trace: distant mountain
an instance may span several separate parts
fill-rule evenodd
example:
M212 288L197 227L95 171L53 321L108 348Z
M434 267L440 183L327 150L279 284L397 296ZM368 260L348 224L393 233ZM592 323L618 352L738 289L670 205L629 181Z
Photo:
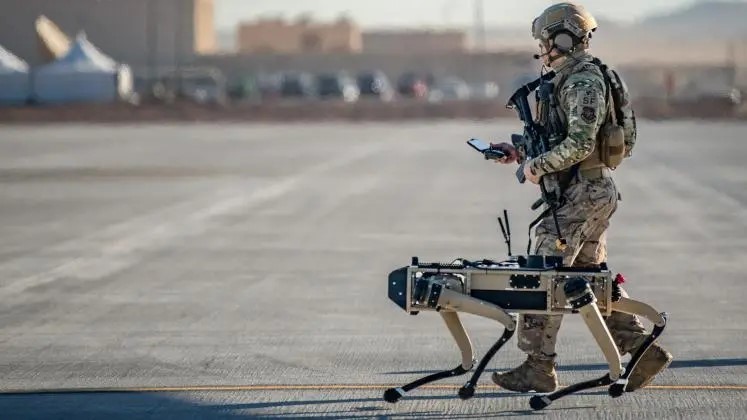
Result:
M646 19L638 25L637 29L672 38L676 37L691 38L728 38L747 37L747 3L741 2L707 1L697 3L687 8L680 9L667 14L653 16Z
M747 2L702 1L666 14L655 15L633 24L623 24L605 19L599 19L599 30L593 34L592 47L596 53L615 63L725 63L728 59L733 58L742 65L747 65ZM508 27L487 30L488 48L536 51L536 42L531 37L527 29ZM729 44L734 44L733 52L729 52Z

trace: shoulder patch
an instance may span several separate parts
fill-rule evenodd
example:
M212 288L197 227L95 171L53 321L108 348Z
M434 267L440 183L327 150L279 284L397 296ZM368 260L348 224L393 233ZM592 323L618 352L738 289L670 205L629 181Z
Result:
M582 111L579 116L583 119L582 120L589 124L595 123L596 119L596 109L590 106L583 106Z
M595 91L591 89L587 89L581 94L580 103L582 106L597 107L597 95Z

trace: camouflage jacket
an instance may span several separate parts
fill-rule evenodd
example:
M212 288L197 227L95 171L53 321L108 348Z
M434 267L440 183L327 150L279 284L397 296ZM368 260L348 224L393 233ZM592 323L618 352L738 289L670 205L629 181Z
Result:
M530 163L533 173L540 175L561 171L585 160L595 149L598 131L607 118L607 93L606 84L601 69L591 61L595 58L586 51L579 51L572 55L554 71L558 74L553 81L555 85L555 94L558 99L558 111L560 119L566 127L566 137L558 139L551 139L551 150L533 159Z

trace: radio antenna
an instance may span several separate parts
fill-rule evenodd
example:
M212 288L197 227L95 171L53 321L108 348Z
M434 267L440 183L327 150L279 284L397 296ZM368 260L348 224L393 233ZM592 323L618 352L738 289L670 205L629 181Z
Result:
M498 219L499 225L505 241L508 251L508 256L510 257L512 256L511 243L511 236L510 227L507 210L504 209L503 213L503 217L499 216Z

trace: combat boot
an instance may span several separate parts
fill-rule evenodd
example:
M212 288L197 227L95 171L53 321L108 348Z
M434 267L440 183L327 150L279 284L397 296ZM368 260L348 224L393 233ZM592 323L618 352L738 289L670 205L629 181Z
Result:
M542 392L552 392L556 390L558 386L557 375L555 369L554 357L539 357L530 355L525 362L516 368L507 372L501 373L494 372L492 375L493 382L502 388L507 390L519 392L527 392L531 391Z
M633 372L629 375L629 382L625 390L631 392L646 386L662 371L670 364L673 358L672 354L660 346L655 342L641 357Z

